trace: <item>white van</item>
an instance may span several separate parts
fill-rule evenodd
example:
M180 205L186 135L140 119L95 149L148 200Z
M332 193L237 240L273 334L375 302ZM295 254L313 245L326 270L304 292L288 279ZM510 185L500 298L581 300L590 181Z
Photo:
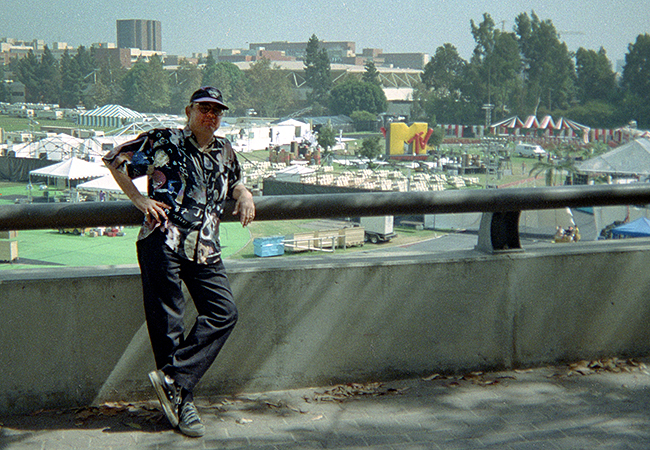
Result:
M518 154L519 156L532 157L537 157L544 156L548 153L539 145L531 144L525 144L521 143L516 145L515 150L515 154Z

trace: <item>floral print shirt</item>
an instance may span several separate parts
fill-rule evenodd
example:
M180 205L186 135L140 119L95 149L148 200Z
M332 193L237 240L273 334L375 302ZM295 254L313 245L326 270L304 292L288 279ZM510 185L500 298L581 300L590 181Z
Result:
M114 148L103 159L106 164L126 174L133 179L144 175L148 175L148 196L172 207L167 213L168 219L160 228L166 236L166 245L182 257L200 264L210 264L218 261L221 256L219 237L219 224L226 200L231 198L234 187L241 182L241 170L235 154L228 140L216 137L206 150L201 151L189 127L182 129L155 129L140 135L135 139ZM153 231L144 223L138 238L143 239Z

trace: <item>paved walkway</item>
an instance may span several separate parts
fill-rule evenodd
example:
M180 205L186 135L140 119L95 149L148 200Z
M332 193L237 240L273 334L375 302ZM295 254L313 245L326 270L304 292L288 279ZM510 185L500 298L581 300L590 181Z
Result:
M188 438L169 428L154 402L137 403L132 405L112 404L72 411L41 411L31 415L0 418L0 449L214 449L351 449L356 448L397 449L650 449L650 374L643 364L639 366L619 361L608 369L580 367L560 367L493 373L396 381L390 383L343 386L240 395L235 397L199 398L197 403L207 426L207 436L197 439Z

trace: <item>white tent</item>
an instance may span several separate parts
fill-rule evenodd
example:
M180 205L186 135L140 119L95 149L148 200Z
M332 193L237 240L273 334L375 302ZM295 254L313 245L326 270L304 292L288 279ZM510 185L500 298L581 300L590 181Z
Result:
M609 174L623 176L627 175L642 176L650 176L650 139L644 138L639 138L601 155L582 162L577 165L578 170L584 172Z
M111 105L109 104L89 111L85 111L79 114L79 123L82 125L108 127L117 128L133 122L139 121L143 119L144 115L119 105Z
M105 166L89 162L73 157L55 164L38 169L29 172L30 178L30 185L32 176L60 179L65 180L66 185L69 189L71 180L79 180L97 178L111 173Z
M312 168L306 167L303 165L291 165L276 172L275 175L276 180L280 181L299 182L301 181L301 177L314 174L316 170Z
M121 193L123 192L111 174L76 185L76 189L80 191L94 191L99 192L101 191L113 193ZM143 176L132 180L140 192L146 195L147 193L147 176Z
M73 155L82 153L83 140L64 133L61 133L57 135L45 138L37 142L34 147L34 153L36 153L32 156L37 158L44 154L47 159L60 161Z
M38 141L34 142L15 144L8 147L8 150L13 151L16 157L31 158L40 158L44 155L47 160L60 161L74 155L80 156L85 154L83 140L63 133L56 135L50 135Z

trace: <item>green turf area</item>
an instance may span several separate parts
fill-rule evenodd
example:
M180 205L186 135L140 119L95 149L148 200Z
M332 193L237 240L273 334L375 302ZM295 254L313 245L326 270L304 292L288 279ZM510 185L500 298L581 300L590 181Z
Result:
M135 244L140 227L125 227L123 236L101 236L91 237L89 233L78 235L67 233L60 233L56 230L21 230L17 232L18 252L19 259L13 263L0 263L0 270L70 266L116 265L137 264ZM221 225L220 233L223 253L225 258L238 254L250 243L252 249L252 236L249 228L244 228L237 222L229 222ZM26 183L0 181L0 205L13 205L16 198L27 196ZM33 194L43 196L42 192L38 191Z
M72 267L79 266L114 265L137 264L135 244L139 227L125 227L123 236L101 236L91 237L89 232L83 235L77 235L69 233L60 233L55 230L22 230L17 232L18 251L19 259L12 264L0 263L0 270L68 266ZM227 223L221 225L221 239L223 256L227 257L240 251L251 241L251 235L248 229L243 227L238 223Z

